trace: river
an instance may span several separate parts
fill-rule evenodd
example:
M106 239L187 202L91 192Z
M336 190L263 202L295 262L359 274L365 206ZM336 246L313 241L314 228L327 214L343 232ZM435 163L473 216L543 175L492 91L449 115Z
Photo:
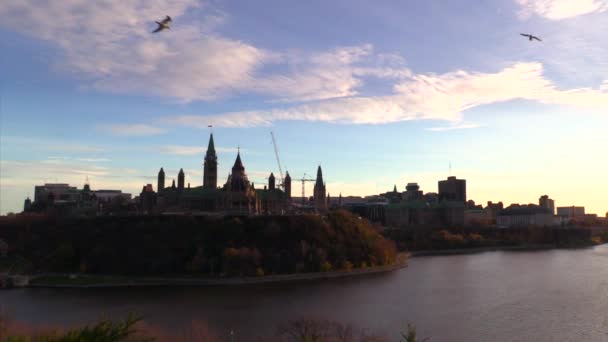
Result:
M145 288L84 290L62 289L19 289L0 292L0 310L13 321L30 326L66 326L94 321L101 316L116 318L133 312L143 316L146 324L160 330L176 332L189 329L192 321L205 322L212 329L222 334L234 328L235 341L250 341L255 336L271 336L279 322L300 317L324 318L352 324L396 339L408 322L416 326L420 337L431 337L431 342L448 341L608 341L608 244L584 249L528 251L500 251L463 255L413 257L408 268L385 274L322 281L226 288Z

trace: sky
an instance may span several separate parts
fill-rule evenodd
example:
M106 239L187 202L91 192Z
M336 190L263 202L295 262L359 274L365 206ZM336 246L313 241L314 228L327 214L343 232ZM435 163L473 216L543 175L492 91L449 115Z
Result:
M170 182L182 167L191 186L202 185L202 164L211 124L219 159L219 184L223 184L239 150L248 176L260 188L271 172L278 173L270 132L275 134L282 167L295 179L312 176L321 164L330 196L378 194L416 181L424 192L437 192L437 181L452 175L467 180L467 196L477 202L536 203L541 195L547 194L560 206L580 205L602 216L608 210L605 148L608 144L608 37L608 0L546 0L378 1L344 0L327 1L145 0L64 1L4 0L0 12L0 214L22 211L24 198L33 196L34 186L49 182L68 183L81 188L87 177L93 189L118 189L137 195L147 182L156 186L156 173L163 166ZM165 14L172 17L171 29L151 34ZM533 33L543 41L529 41L519 33ZM293 195L300 196L300 182L294 182ZM312 184L307 184L306 195L312 195Z

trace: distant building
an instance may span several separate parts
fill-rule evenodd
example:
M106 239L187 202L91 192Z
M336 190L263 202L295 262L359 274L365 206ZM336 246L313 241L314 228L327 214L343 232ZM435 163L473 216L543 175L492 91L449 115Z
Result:
M473 225L477 225L486 226L492 224L492 218L488 215L486 211L482 209L474 208L476 209L466 209L464 212L464 222L466 226Z
M423 192L419 190L421 189L417 183L408 183L406 186L406 191L404 194L405 199L408 200L421 200L423 196Z
M386 210L386 224L391 227L400 228L411 226L461 226L465 223L464 208L464 203L455 201L444 201L432 204L427 203L423 200L415 200L409 201L405 200L399 203L392 203L387 205Z
M27 198L24 203L24 211L29 212L44 212L56 214L63 216L88 216L108 213L119 210L124 211L130 210L129 206L131 204L131 194L124 193L120 190L99 190L93 191L88 183L83 185L83 189L78 189L68 184L60 183L47 183L43 185L35 186L35 200L32 202Z
M249 181L239 150L231 170L223 186L218 188L217 172L218 160L214 144L214 137L211 133L204 159L203 176L203 185L196 187L185 187L185 173L181 168L177 176L177 185L174 181L171 186L158 189L154 196L149 186L144 187L140 196L140 202L145 213L197 213L203 215L210 213L232 215L280 214L286 212L289 208L291 196L291 179L288 173L282 184L277 185L275 176L272 172L268 179L268 184L261 189L256 189L254 183ZM158 178L158 184L164 186L165 171L161 168ZM284 186L285 191L279 187Z
M35 186L34 193L34 202L43 203L60 201L67 202L76 202L80 197L80 191L78 191L76 187L73 187L68 184L62 183L46 183L43 185Z
M557 214L560 218L569 220L570 219L580 219L584 218L585 214L585 208L583 207L571 206L567 207L557 207Z
M504 206L502 202L494 203L491 201L487 201L487 205L484 209L484 210L489 218L492 222L496 222L496 219L499 214L504 208Z
M548 209L537 205L531 204L526 205L512 204L497 215L496 221L499 228L519 227L536 226L553 226L555 222L554 221L553 216Z
M23 211L26 212L30 210L32 203L32 202L28 196L24 202L24 207Z
M475 201L473 200L468 200L466 203L466 209L469 210L483 210L483 206L481 205L476 205Z
M458 179L454 176L450 176L447 180L443 180L438 182L439 195L439 201L447 200L450 201L456 201L460 202L465 203L467 199L466 194L466 180L462 179Z
M316 211L322 213L327 211L326 188L326 186L323 179L321 167L319 164L317 171L317 175L314 187L314 206Z
M555 204L554 200L549 198L548 195L544 195L539 198L539 204L540 206L549 210L551 214L555 215Z

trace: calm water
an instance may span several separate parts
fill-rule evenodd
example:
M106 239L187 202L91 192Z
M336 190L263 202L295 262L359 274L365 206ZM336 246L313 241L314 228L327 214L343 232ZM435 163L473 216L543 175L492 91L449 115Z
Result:
M433 342L442 341L608 341L608 244L590 249L523 252L491 252L469 255L423 257L411 259L409 268L388 274L339 280L242 288L198 288L94 290L61 290L29 289L0 292L0 306L12 319L34 325L70 325L94 320L102 315L120 317L131 311L143 315L148 324L170 332L186 329L193 319L207 322L215 331L224 332L234 327L237 341L253 340L252 336L272 334L278 322L302 316L324 318L351 323L395 338L407 321L415 324L422 336L431 336Z

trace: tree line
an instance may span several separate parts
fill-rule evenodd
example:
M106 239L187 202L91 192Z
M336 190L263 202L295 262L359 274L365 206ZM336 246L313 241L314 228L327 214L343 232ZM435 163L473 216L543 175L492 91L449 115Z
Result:
M366 221L344 210L335 210L324 216L313 215L232 217L173 216L128 216L122 217L68 218L42 216L18 216L0 221L0 238L9 244L11 254L29 262L30 271L39 272L146 275L159 275L184 274L222 276L256 276L305 272L317 272L392 264L396 259L396 248L393 242L386 239Z

